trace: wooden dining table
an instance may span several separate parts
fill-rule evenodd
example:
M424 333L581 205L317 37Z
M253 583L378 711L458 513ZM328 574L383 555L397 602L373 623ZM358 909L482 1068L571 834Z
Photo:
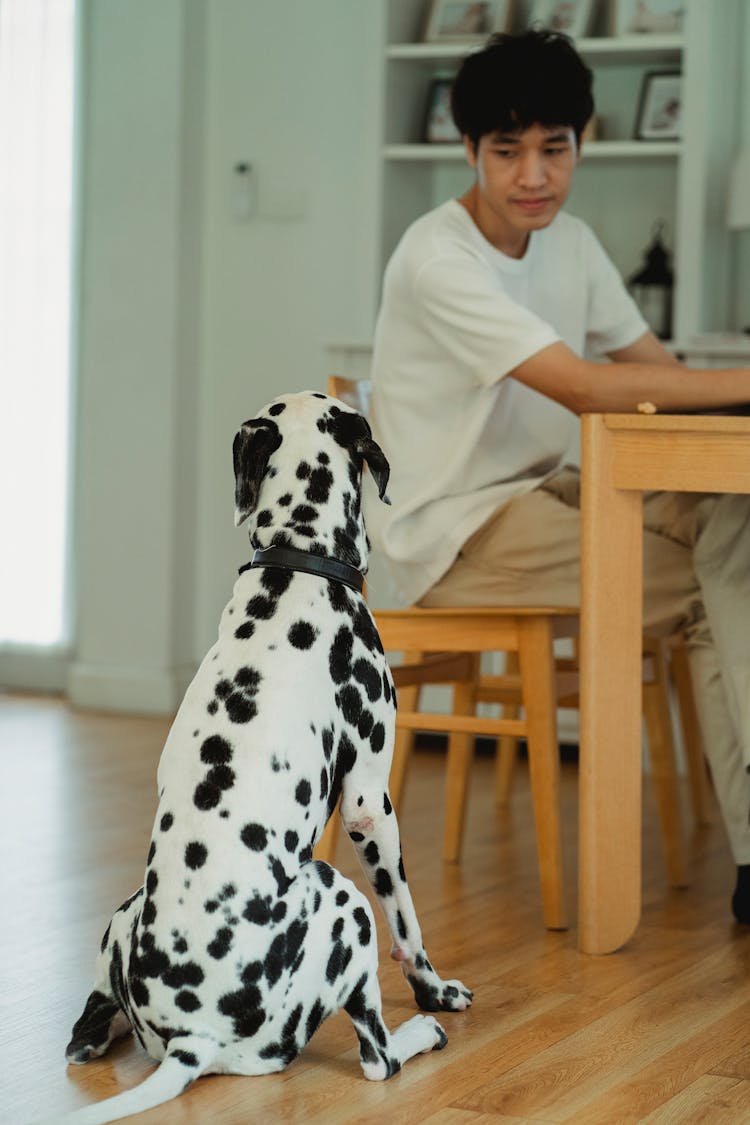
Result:
M590 414L582 417L582 549L579 876L579 948L587 954L611 953L624 945L637 930L641 909L641 784L642 494L648 490L750 493L750 417L711 415Z

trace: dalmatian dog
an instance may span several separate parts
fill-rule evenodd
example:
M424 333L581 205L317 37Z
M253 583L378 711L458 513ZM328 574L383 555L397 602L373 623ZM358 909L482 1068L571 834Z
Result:
M242 569L220 621L218 639L200 666L170 730L158 767L158 804L143 885L116 912L102 939L93 988L66 1051L68 1062L85 1064L131 1030L160 1065L139 1087L73 1113L77 1125L97 1125L154 1107L179 1094L203 1073L257 1075L282 1070L297 1056L326 1017L343 1007L355 1026L364 1076L375 1081L390 1078L414 1055L445 1047L447 1035L433 1016L416 1015L391 1032L382 1019L374 916L367 898L334 868L312 858L313 849L341 795L340 814L387 920L393 941L392 952L423 1011L461 1011L470 1005L473 994L459 981L442 981L427 958L402 862L398 823L387 792L397 698L375 625L361 592L368 547L359 498L364 462L384 501L389 467L364 418L341 402L316 392L280 396L243 425L233 441L237 526L250 519L251 562Z

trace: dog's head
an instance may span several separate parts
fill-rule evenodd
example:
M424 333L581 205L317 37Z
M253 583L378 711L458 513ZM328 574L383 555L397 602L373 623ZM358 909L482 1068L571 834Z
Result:
M235 480L235 526L253 516L249 539L256 549L272 545L297 547L312 553L335 557L363 571L367 558L367 541L361 513L360 495L363 466L367 465L383 501L388 502L385 492L389 474L388 460L372 437L368 423L359 413L338 400L316 391L280 396L243 424L235 437L233 448Z

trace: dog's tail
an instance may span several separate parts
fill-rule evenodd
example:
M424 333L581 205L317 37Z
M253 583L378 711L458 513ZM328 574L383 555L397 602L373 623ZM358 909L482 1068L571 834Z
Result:
M68 1125L100 1125L151 1109L168 1101L182 1092L216 1061L220 1048L216 1039L195 1035L175 1037L168 1044L165 1056L158 1068L139 1085L133 1089L73 1112L62 1119Z

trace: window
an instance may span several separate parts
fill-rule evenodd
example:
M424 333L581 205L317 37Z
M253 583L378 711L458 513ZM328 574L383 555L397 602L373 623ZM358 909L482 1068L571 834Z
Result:
M0 642L54 646L66 640L66 548L69 519L68 493L71 389L70 370L72 243L73 117L75 0L0 0L0 528Z

